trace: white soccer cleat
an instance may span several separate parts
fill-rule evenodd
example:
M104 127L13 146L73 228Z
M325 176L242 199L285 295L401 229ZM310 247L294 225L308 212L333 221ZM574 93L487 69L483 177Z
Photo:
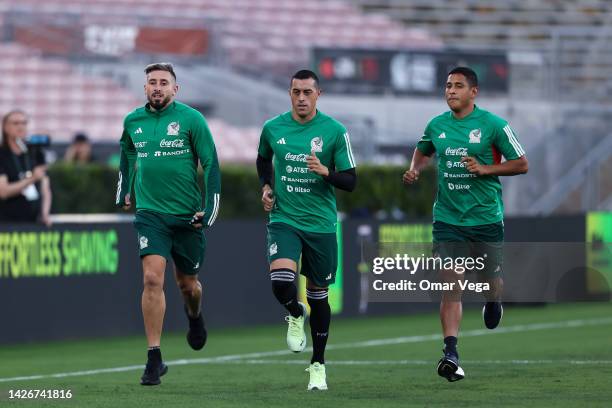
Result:
M327 390L325 365L318 362L315 362L309 366L306 370L310 375L307 391L316 390Z
M292 351L297 353L303 351L305 348L307 343L307 339L306 335L304 331L304 325L307 314L306 306L302 303L298 302L303 311L302 317L295 318L290 315L285 317L285 320L288 322L287 341L288 348Z

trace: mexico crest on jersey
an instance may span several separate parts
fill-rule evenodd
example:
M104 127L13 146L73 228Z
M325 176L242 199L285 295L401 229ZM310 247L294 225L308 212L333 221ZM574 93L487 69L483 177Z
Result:
M469 143L480 143L481 137L481 130L479 129L473 129L469 134Z
M167 136L176 136L179 134L180 128L180 124L177 122L172 122L168 125L167 130Z
M318 152L322 152L323 148L323 142L322 137L318 136L320 137L316 137L311 140L311 151Z

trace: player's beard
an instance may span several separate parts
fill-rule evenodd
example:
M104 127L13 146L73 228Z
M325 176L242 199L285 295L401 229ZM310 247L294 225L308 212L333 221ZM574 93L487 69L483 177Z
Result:
M171 96L167 96L164 98L159 102L154 101L152 94L148 99L150 106L157 111L162 110L167 106L171 99Z

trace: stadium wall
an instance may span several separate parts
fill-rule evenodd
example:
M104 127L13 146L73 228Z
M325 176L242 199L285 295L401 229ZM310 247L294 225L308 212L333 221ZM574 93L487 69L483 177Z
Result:
M51 340L143 334L143 325L140 307L142 286L136 234L130 222L120 223L58 223L51 230L32 225L0 225L0 343L38 342ZM208 326L213 327L279 323L284 313L272 296L267 271L265 221L229 221L221 220L207 234L207 256L200 276L204 287L204 308ZM434 310L438 306L432 303L365 303L363 297L363 276L361 250L364 226L372 232L370 239L377 242L382 223L369 219L353 219L342 222L343 248L343 283L340 316L346 316L415 313ZM512 218L506 220L507 241L585 242L585 215L567 217L531 218ZM186 324L179 292L168 269L166 276L166 306L165 331L184 331ZM405 238L424 243L430 233L429 219L412 222L414 235ZM575 278L584 286L584 274Z

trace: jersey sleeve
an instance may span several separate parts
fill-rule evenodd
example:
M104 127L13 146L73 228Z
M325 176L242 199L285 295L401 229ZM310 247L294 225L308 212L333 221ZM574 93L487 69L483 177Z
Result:
M517 159L525 155L524 149L520 144L514 132L506 121L495 127L495 131L493 144L507 160Z
M422 153L427 156L430 156L435 153L435 147L432 140L431 129L431 121L426 127L424 131L423 135L417 144L416 148Z
M273 151L270 144L269 131L266 124L264 124L260 137L258 148L258 154L266 159L271 159L273 155Z
M356 166L351 146L349 134L347 130L343 127L339 130L334 153L334 163L337 171L344 171L356 167Z
M122 207L125 203L125 196L131 193L132 188L135 175L136 150L131 137L125 127L125 122L124 125L124 129L120 141L120 158L119 171L116 195L116 205Z
M203 223L204 227L208 227L212 226L216 219L219 211L221 183L219 164L216 149L212 135L206 121L202 115L198 113L195 119L191 131L192 144L202 166L204 174L204 187L205 191L203 199L204 205L204 216Z

